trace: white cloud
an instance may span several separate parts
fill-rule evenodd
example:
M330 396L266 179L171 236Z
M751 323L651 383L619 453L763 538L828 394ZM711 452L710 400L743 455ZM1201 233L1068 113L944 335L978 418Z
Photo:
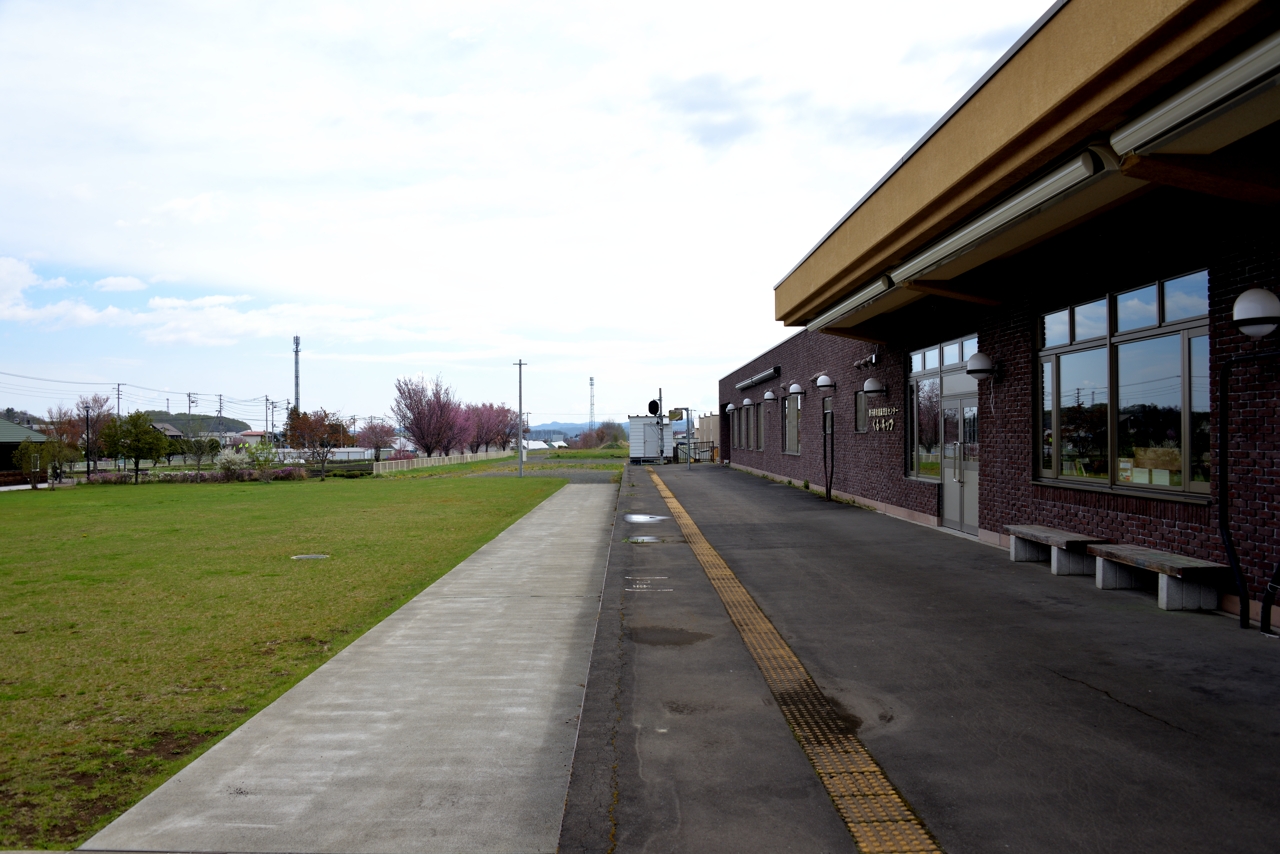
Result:
M381 382L340 380L343 356L379 378L439 365L473 378L478 388L508 382L506 365L519 355L540 360L532 380L545 409L565 409L586 395L580 374L615 372L611 385L629 391L661 385L687 402L712 404L719 375L791 333L772 321L772 285L1046 7L1048 0L747 6L726 17L722 4L688 2L621 7L573 1L558 5L445 3L374 6L355 3L124 7L107 4L0 4L0 80L23 80L23 86L0 87L6 157L1 166L0 295L0 334L20 334L22 324L87 330L63 344L89 365L129 327L129 340L164 349L152 370L194 371L207 362L206 346L222 346L219 369L253 376L265 369L237 353L278 341L303 333L311 352L329 354L333 404L372 409ZM42 304L37 291L60 282L13 258L43 258L37 269L80 270L97 285L80 299ZM166 291L132 310L103 304L105 285L142 291L147 282Z
M127 276L110 276L96 281L93 286L96 290L107 292L123 292L144 290L148 285L135 277Z

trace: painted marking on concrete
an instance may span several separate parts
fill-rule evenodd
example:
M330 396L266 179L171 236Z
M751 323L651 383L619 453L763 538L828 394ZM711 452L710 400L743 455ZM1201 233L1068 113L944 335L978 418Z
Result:
M860 851L866 854L918 854L942 850L863 745L844 724L792 650L654 470L649 467L649 473L737 628L792 730L849 829Z

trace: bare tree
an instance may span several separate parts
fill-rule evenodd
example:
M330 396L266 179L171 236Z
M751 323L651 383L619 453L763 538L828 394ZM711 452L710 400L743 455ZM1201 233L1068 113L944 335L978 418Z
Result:
M380 455L382 450L391 448L395 438L395 431L392 426L377 418L369 418L363 428L357 432L355 437L357 446L373 450L375 454L375 462L380 461Z
M91 462L92 468L96 470L96 461L103 452L102 431L112 416L111 399L107 395L95 394L89 396L80 396L76 406L76 418L82 428L81 441L86 460Z

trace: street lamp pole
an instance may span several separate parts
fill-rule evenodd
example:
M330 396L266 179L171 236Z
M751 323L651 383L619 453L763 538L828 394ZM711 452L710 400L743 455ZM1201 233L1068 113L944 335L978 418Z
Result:
M521 360L514 364L518 367L518 410L517 431L518 475L521 479L523 476L524 446L524 419L522 397L522 370L526 363Z

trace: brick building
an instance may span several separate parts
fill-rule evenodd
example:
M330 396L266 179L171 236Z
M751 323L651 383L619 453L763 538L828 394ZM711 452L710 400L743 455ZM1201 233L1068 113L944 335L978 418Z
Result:
M1280 261L1280 13L1274 4L1066 0L1055 5L797 265L775 288L776 317L803 330L720 380L722 456L735 467L833 492L897 515L1007 545L1005 526L1035 524L1228 564L1219 526L1219 371L1231 359L1227 520L1254 616L1280 557L1280 536L1275 527L1277 403L1280 333L1245 335L1232 319L1238 296L1263 300L1261 314L1278 314L1253 289L1275 292ZM1222 608L1238 613L1240 585L1235 579L1220 586Z

